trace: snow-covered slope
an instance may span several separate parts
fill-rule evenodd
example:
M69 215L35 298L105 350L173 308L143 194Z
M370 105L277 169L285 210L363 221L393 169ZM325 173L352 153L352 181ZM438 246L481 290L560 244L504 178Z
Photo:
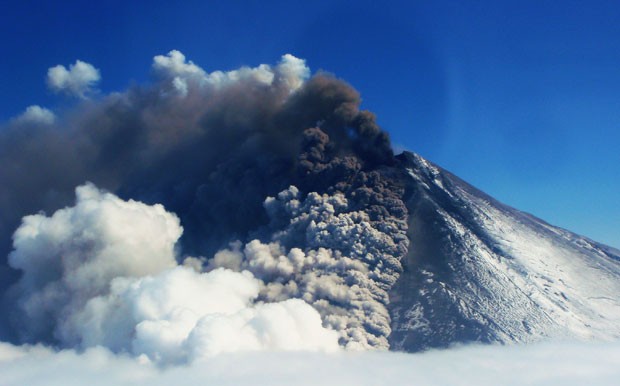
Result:
M404 272L390 293L390 312L392 320L391 349L415 351L431 347L441 347L460 342L528 342L548 338L569 338L608 340L620 338L620 251L548 224L537 218L504 205L444 170L413 153L405 153L398 156L408 173L406 202L410 213L409 224L410 250L403 262Z

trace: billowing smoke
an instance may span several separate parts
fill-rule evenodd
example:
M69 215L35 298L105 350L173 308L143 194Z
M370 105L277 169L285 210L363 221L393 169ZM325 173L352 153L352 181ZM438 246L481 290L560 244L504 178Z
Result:
M323 72L311 77L304 61L286 54L276 66L243 67L237 70L207 72L177 51L153 58L153 82L93 100L83 99L72 112L46 120L15 119L0 131L0 249L9 258L3 274L15 283L8 291L12 340L84 349L98 345L163 364L183 363L229 351L269 349L316 350L387 348L390 325L388 292L402 270L400 262L407 250L407 211L402 199L404 192L387 135L377 126L373 113L359 110L360 96L351 86Z

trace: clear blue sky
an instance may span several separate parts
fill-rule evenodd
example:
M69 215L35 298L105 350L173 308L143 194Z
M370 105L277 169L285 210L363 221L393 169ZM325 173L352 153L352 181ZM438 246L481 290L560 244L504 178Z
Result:
M364 107L373 111L397 145L418 152L506 203L536 215L547 221L620 248L620 1L612 1L334 1L185 1L174 4L170 1L45 2L3 0L0 4L0 121L6 121L34 103L57 110L67 101L47 91L44 80L48 68L58 64L69 65L79 58L101 69L103 93L123 89L133 82L147 82L153 56L177 49L207 70L232 69L244 64L275 63L284 52L304 58L313 70L324 69L350 82L362 93Z

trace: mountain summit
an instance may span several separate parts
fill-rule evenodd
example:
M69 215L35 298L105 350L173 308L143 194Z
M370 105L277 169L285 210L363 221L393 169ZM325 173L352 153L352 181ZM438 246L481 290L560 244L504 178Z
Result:
M505 343L537 341L546 338L564 339L570 337L582 339L612 340L620 337L620 251L551 225L533 216L505 205L416 154L406 152L397 156L408 175L404 200L409 211L409 251L402 261L403 272L391 291L389 308L391 319L390 349L416 351L465 342L494 342Z

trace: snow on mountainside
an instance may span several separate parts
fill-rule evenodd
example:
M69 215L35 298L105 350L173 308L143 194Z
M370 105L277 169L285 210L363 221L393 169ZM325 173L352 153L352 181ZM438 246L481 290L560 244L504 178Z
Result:
M404 272L390 293L390 313L392 320L391 349L413 351L471 341L511 343L536 341L545 338L563 339L568 338L607 340L620 339L620 251L550 225L535 217L504 205L441 168L412 153L403 153L399 158L411 178L407 183L406 203L410 213L408 237L411 241L409 252L403 261Z

